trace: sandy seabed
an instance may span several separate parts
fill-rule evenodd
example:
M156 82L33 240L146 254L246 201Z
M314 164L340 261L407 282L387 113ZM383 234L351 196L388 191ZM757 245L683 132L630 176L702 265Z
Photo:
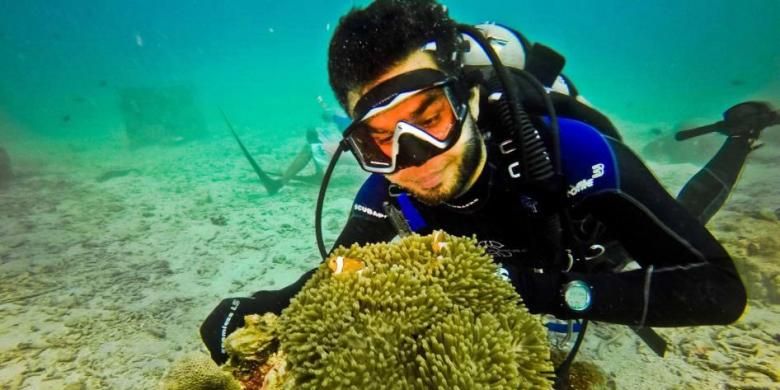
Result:
M153 146L131 150L116 144L98 149L83 143L6 146L14 161L17 178L0 195L0 389L154 389L169 363L188 351L203 350L197 331L201 321L223 297L248 295L255 290L281 288L318 263L313 230L313 211L318 189L296 184L273 196L266 195L230 138L172 146ZM741 321L731 326L660 329L670 348L665 358L657 357L626 327L594 323L578 359L598 364L609 376L608 389L780 389L780 225L776 211L780 204L780 181L775 174L780 152L774 147L757 151L734 194L709 226L738 262L751 295L750 310ZM326 205L323 222L326 239L332 243L341 228L363 174L351 163L339 168ZM675 191L697 168L690 164L651 165L668 186ZM262 164L281 168L301 146L288 143L276 148L266 146L257 153Z

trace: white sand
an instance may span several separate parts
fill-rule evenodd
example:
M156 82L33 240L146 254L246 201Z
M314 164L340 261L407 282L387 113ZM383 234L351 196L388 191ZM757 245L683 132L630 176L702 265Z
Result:
M119 144L95 151L87 145L7 145L20 177L0 198L0 389L153 389L169 363L185 352L201 349L197 331L201 321L223 297L246 295L260 289L282 287L319 262L313 234L313 212L317 188L297 184L272 197L266 195L231 139L225 138L204 143L126 150ZM595 325L579 358L599 363L614 380L616 388L643 389L778 388L780 317L779 306L755 302L747 318L735 326L663 330L672 348L665 359L657 358L624 327ZM752 208L777 208L780 195L766 191L780 187L771 167L752 164L736 194L724 213L733 216L750 214ZM339 168L325 214L326 237L330 243L339 232L362 174L354 165ZM301 144L284 144L277 148L266 147L258 159L266 165L280 168L290 160ZM697 168L692 166L657 166L658 172L673 187L678 186ZM778 263L777 249L765 246L755 257L761 261ZM755 232L741 224L734 228L749 240L766 234L768 227ZM124 175L99 182L95 179L111 170L131 170ZM247 145L258 145L261 141L247 136ZM738 345L726 341L740 337ZM765 223L777 229L777 221ZM751 382L757 387L738 387Z

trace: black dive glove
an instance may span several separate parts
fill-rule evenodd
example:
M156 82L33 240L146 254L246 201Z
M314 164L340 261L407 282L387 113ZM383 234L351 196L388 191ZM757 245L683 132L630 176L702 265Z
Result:
M566 279L562 272L547 272L542 274L533 272L529 269L521 267L517 267L507 264L499 263L501 268L499 274L513 285L516 291L522 298L524 304L532 314L551 314L562 319L566 318L567 314L562 305L561 289Z
M201 338L209 351L212 359L220 365L227 361L228 357L223 347L224 339L235 330L244 325L244 316L251 314L262 314L270 312L280 315L283 309L287 307L291 298L299 292L305 283L313 274L315 270L311 270L303 275L298 281L280 290L265 290L254 293L251 297L233 298L224 299L212 311L201 325L200 330Z

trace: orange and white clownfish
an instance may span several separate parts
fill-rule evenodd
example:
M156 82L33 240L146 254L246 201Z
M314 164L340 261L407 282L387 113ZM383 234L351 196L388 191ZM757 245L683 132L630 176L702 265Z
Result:
M440 253L443 248L447 246L447 244L445 241L445 233L441 230L437 230L432 233L432 251L437 254Z
M347 257L341 256L337 256L331 258L328 262L328 267L330 268L334 275L345 273L353 273L361 271L365 268L365 263L361 260L354 258Z

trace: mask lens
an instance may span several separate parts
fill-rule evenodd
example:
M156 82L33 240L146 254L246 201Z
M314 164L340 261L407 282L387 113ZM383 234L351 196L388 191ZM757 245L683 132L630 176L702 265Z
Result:
M375 168L384 169L392 166L391 154L389 152L390 147L383 148L375 139L374 130L364 122L356 122L351 127L350 136L347 138L358 158L366 169Z
M411 125L439 141L445 141L457 124L456 117L452 104L445 91L444 87L436 87L421 90L379 112L369 113L367 118L352 125L349 138L352 146L356 148L365 166L387 167L391 166L395 151L395 133L400 122Z
M423 90L411 96L390 108L363 121L373 130L372 139L390 156L392 151L392 142L395 130L401 121L419 128L440 141L446 139L455 124L455 114L452 106L442 86Z

